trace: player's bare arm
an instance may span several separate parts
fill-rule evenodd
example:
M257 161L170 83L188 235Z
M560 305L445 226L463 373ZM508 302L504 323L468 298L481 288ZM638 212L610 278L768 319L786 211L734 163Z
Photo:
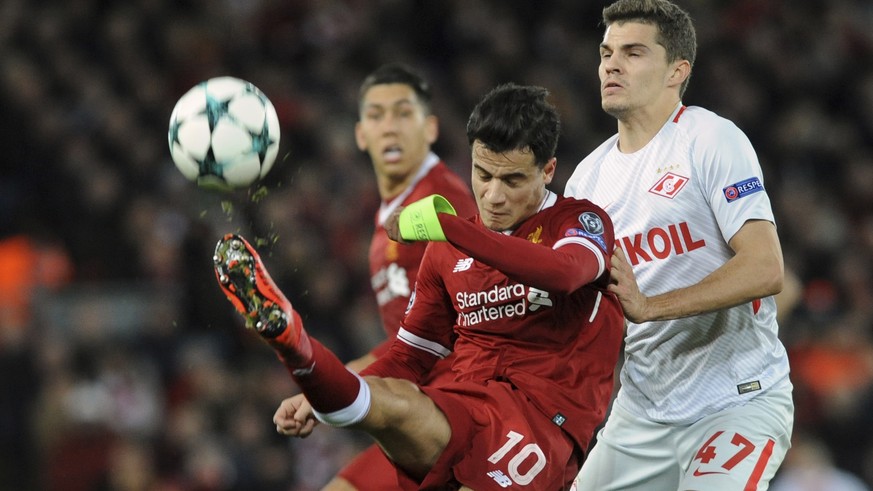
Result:
M750 220L745 223L729 242L735 254L728 262L694 285L651 297L647 297L640 291L630 266L621 250L617 249L612 258L612 282L609 289L619 297L626 317L634 323L682 318L728 308L779 293L782 289L784 274L783 257L775 226L772 222L761 220Z

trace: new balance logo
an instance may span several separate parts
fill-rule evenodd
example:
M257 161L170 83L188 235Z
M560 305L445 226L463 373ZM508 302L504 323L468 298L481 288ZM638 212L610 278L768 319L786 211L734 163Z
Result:
M487 473L487 475L493 479L497 484L503 488L511 487L513 481L500 470L496 470Z
M473 263L473 258L466 258L458 260L452 272L455 273L465 271L470 269Z

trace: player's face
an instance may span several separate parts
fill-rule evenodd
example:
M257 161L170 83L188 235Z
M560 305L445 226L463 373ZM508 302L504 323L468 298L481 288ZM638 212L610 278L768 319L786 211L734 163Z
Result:
M546 185L550 183L554 175L556 161L553 157L542 169L537 167L534 156L531 152L518 150L502 153L496 153L489 150L478 139L472 146L472 186L481 218L487 228L497 231L512 230L523 221L539 211L546 194Z
M355 129L356 141L359 149L368 152L373 164L377 176L393 181L407 181L418 170L438 134L436 116L426 114L413 88L406 84L391 84L375 85L366 92L362 105L360 117Z
M636 112L655 105L664 97L669 95L667 89L671 83L670 76L672 72L668 64L665 48L656 42L658 30L655 25L634 22L612 23L606 30L600 48L600 56L599 75L601 83L602 106L605 112L619 119L628 118Z

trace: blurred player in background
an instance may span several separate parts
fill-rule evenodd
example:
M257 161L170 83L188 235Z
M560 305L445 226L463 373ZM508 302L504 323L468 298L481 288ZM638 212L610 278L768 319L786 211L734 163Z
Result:
M333 426L360 429L371 435L397 467L396 480L403 489L519 489L552 491L569 488L597 425L602 421L610 399L624 323L617 298L606 291L609 280L609 254L614 247L611 223L603 210L588 201L559 197L546 188L554 176L560 122L544 88L507 85L492 90L475 108L466 128L472 151L472 186L480 214L467 220L456 216L444 197L430 196L407 206L388 223L391 237L429 242L418 276L412 302L391 349L358 375L344 366L334 355L304 331L300 317L270 279L254 249L240 237L229 234L216 247L216 274L225 294L280 357L312 406L301 396L284 400L274 417L278 430L285 435L306 436L313 430L313 416ZM436 386L418 386L434 365L454 351L453 380Z
M476 206L467 183L451 171L430 148L438 136L438 119L431 111L432 92L428 82L410 67L394 63L381 66L363 80L359 93L359 119L355 128L355 137L359 149L367 153L371 159L382 203L375 219L375 228L368 253L371 283L379 308L386 340L365 355L346 364L355 371L360 371L386 352L395 338L410 298L421 259L427 243L419 242L403 245L389 239L384 228L385 220L398 208L433 194L443 195L453 204L461 218L476 214ZM350 463L325 487L323 491L382 491L392 489L390 480L395 480L393 468L381 450L373 445ZM424 383L436 383L441 379L450 380L450 359L438 363Z
M370 246L369 257L371 284L377 299L387 340L362 357L348 364L358 371L386 352L395 337L408 304L420 262L426 246L425 242L413 243L403 246L389 239L384 228L385 221L394 210L432 194L439 194L447 198L454 206L459 216L466 218L476 213L476 205L466 181L454 174L430 149L438 136L438 119L431 111L432 94L428 83L417 73L400 63L381 66L362 82L359 101L359 120L355 128L355 137L359 149L368 153L372 162L382 203L375 219L375 229Z
M782 289L784 272L781 248L757 156L747 137L733 123L699 107L687 107L681 102L696 55L696 34L688 13L666 0L619 0L602 11L606 30L599 51L602 108L618 120L618 133L584 159L567 182L566 195L589 199L607 209L615 224L617 249L612 259L612 291L619 296L628 322L621 386L609 417L576 481L579 491L638 490L765 490L789 448L793 422L792 388L786 352L779 339L774 296Z

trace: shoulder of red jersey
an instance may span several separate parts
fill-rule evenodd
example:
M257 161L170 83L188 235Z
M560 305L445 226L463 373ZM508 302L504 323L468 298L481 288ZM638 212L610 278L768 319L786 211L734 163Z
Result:
M555 206L556 209L569 213L576 211L591 211L597 213L608 219L608 215L602 207L585 198L581 198L558 196Z
M564 217L562 221L566 224L562 234L564 239L576 237L586 238L597 244L604 253L610 251L613 240L613 225L610 217L601 207L588 200L569 197L559 197L554 207L555 211Z

